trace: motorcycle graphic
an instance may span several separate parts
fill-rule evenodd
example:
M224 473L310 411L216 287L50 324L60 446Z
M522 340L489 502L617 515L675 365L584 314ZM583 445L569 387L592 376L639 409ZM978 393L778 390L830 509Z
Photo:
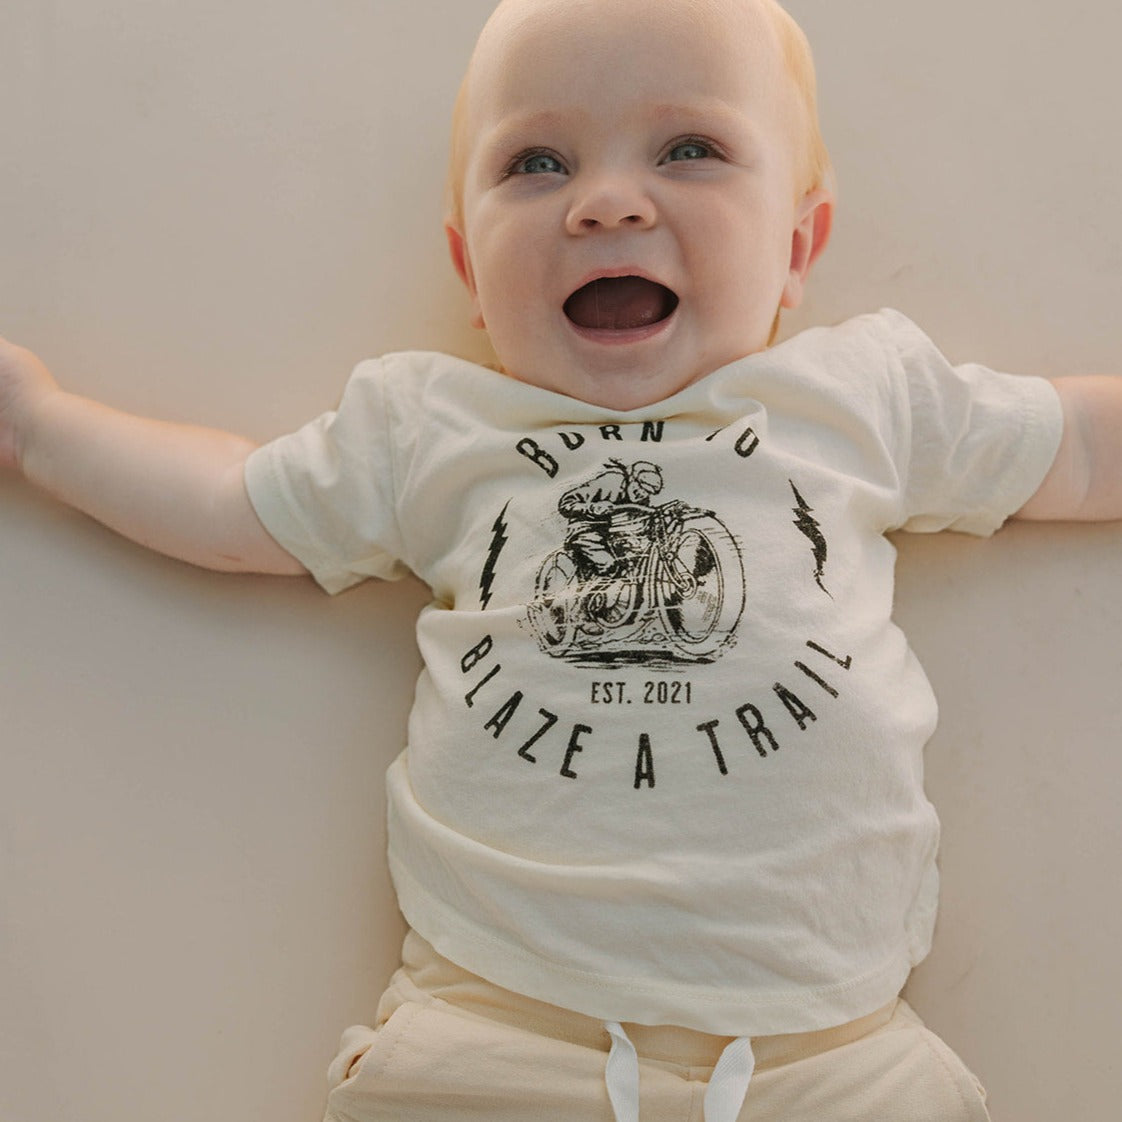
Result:
M549 555L538 570L528 618L542 650L554 657L594 666L661 665L714 662L733 641L746 599L742 559L735 539L715 514L676 499L653 507L648 499L661 488L661 473L649 463L627 468L613 461L599 480L614 476L615 494L606 495L603 484L577 514L563 497L561 508L573 525L564 545ZM646 475L646 487L634 486L640 470Z

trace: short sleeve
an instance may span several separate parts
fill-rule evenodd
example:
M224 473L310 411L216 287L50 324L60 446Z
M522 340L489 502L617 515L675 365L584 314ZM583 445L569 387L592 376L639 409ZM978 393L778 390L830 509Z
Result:
M308 569L319 584L330 593L339 592L369 577L396 579L410 571L402 559L404 551L396 514L392 425L385 389L385 368L381 359L360 363L350 377L337 410L325 414L296 431L258 448L246 462L245 481L250 500L267 531Z
M899 367L898 374L907 397L901 420L908 436L897 446L902 488L899 529L927 532L949 529L985 536L992 534L1035 493L1054 461L1062 433L1063 417L1058 395L1046 378L1000 373L977 364L953 366L918 327L898 312L884 311L878 317Z

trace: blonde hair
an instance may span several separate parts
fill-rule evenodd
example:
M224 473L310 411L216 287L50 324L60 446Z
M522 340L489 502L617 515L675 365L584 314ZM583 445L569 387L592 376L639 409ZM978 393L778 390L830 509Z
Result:
M811 48L803 31L790 14L775 0L733 0L733 2L754 4L768 20L778 40L785 68L794 86L804 134L802 164L797 182L798 198L825 185L830 173L830 159L821 133L817 104L817 81ZM463 223L463 198L470 144L467 122L470 82L473 68L469 65L453 107L449 168L446 189L447 220L459 229Z
M769 18L780 43L785 68L793 83L803 120L803 159L802 176L798 185L800 197L826 185L831 173L831 162L821 131L818 110L816 73L811 47L803 30L788 12L775 0L755 0Z

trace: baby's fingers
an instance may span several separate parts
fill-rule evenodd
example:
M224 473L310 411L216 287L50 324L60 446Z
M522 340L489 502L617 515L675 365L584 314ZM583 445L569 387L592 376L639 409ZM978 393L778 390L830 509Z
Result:
M57 387L48 369L34 353L0 337L0 468L18 468L22 449L36 404Z

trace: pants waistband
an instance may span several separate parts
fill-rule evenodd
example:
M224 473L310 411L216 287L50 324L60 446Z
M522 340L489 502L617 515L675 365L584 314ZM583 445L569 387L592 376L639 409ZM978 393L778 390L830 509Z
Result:
M414 931L409 931L404 944L402 970L385 998L390 1001L403 980L430 995L446 1001L466 1011L549 1037L606 1051L610 1045L602 1020L531 998L495 985L444 958ZM751 1046L757 1070L782 1065L843 1046L876 1031L890 1021L899 1003L896 999L875 1012L845 1024L811 1032L751 1037ZM672 1025L643 1025L624 1022L623 1026L638 1055L647 1060L699 1068L714 1067L733 1038ZM379 1021L389 1010L379 1010Z

